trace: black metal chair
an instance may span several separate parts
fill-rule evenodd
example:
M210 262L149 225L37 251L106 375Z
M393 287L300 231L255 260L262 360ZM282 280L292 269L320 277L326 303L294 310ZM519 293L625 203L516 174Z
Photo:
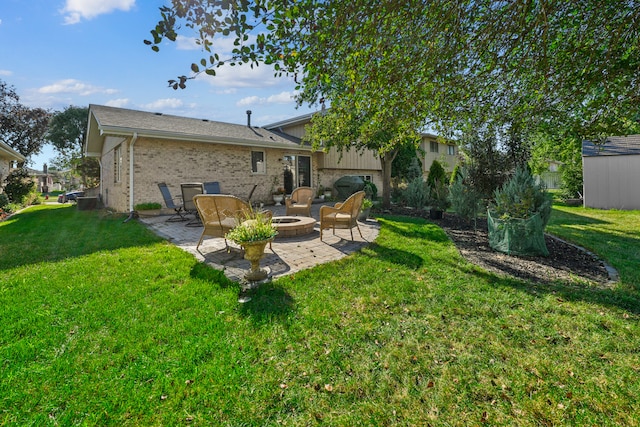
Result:
M204 194L204 188L202 183L182 183L181 188L183 203L183 207L185 214L190 215L194 215L194 218L185 224L187 226L194 227L202 225L196 206L193 200L194 195Z
M175 213L170 217L166 220L169 222L185 221L188 219L185 217L184 204L177 204L173 201L180 198L180 196L175 197L177 198L172 197L169 188L165 182L157 184L162 194L165 204L168 209L174 209Z
M220 189L220 185L219 182L206 182L204 183L203 184L204 192L207 194L219 194L221 193Z

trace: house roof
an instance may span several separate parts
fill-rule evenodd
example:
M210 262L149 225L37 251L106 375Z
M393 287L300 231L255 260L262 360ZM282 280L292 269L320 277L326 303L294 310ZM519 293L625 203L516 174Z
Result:
M283 148L310 149L310 146L302 146L299 139L279 132L274 132L264 128L222 122L205 119L190 118L164 114L96 105L90 105L86 145L85 152L89 155L97 156L101 154L105 136L131 136L135 134L139 137L148 137L209 143L218 143L234 145L252 146L264 148Z
M264 126L265 129L274 130L280 129L283 127L302 124L309 123L314 115L319 112L313 112L309 113L295 117L281 121L270 124Z
M627 136L609 136L603 146L599 146L591 141L585 140L582 145L582 155L585 157L612 155L640 155L640 135L631 135Z
M14 161L23 162L27 159L23 155L16 151L4 142L0 141L0 158L5 159L9 161Z

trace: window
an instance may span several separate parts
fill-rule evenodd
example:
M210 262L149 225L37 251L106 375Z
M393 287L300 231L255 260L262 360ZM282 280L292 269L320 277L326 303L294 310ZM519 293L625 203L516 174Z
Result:
M448 145L448 155L453 155L457 154L455 152L455 146L453 145Z
M438 142L435 141L431 141L430 144L430 152L434 153L438 153L439 151Z
M118 183L121 182L122 164L122 147L123 146L119 145L114 149L114 182Z
M265 174L266 172L265 153L262 151L251 151L251 161L252 173L257 174Z
M359 175L359 177L363 179L365 182L370 181L372 181L372 176L370 175Z

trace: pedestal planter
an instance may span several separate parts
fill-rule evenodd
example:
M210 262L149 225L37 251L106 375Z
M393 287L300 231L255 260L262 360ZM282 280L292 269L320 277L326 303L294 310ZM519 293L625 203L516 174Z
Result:
M370 212L371 208L366 208L361 211L358 217L358 220L362 222L366 221L368 219Z
M273 195L273 199L274 201L276 206L281 206L284 199L284 195L280 194L275 194Z
M255 282L267 279L268 273L265 269L260 269L259 261L263 258L266 245L274 239L252 242L246 242L241 244L245 251L244 258L250 261L251 265L250 271L245 274L245 279L251 282Z

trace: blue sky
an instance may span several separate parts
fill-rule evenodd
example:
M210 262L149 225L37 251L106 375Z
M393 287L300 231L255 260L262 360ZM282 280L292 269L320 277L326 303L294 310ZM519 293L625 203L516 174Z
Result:
M215 77L203 76L188 83L187 89L175 91L167 86L167 80L190 73L190 63L199 61L203 54L188 33L176 43L164 42L158 54L143 43L160 18L158 8L168 2L161 0L0 0L0 79L15 88L22 104L58 111L70 105L83 106L99 104L236 123L246 123L246 110L252 110L252 124L260 126L316 110L305 105L297 109L292 97L295 85L291 79L274 77L270 67L223 67ZM47 148L43 154L34 158L32 167L41 168L43 163L54 157L53 149ZM224 51L229 42L221 41L219 47Z

